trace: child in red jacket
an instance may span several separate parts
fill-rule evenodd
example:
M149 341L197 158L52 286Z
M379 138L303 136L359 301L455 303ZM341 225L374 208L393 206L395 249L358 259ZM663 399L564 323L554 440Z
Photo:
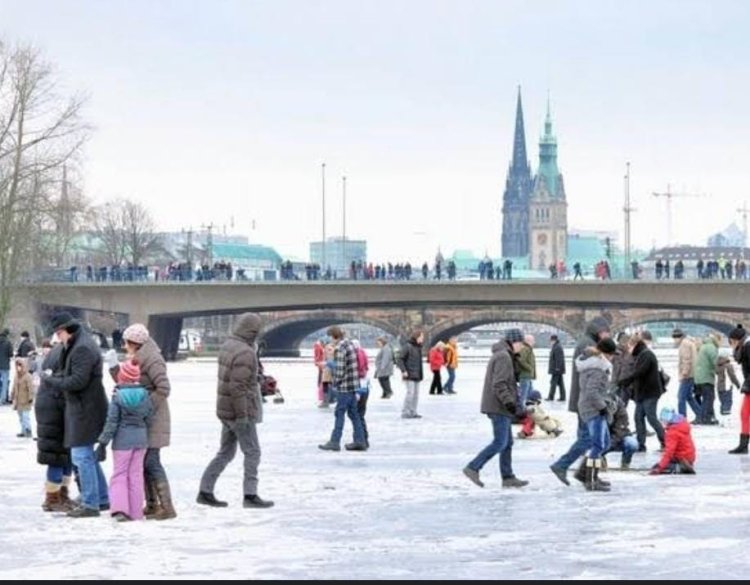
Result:
M694 466L696 458L696 450L691 435L690 425L685 417L671 409L665 408L660 411L659 417L665 428L665 446L661 460L651 468L650 475L677 473L682 474L695 474Z
M431 395L435 394L442 395L443 391L441 375L441 369L445 364L444 342L440 341L434 347L429 350L428 357L430 368L433 374L433 378L429 393Z

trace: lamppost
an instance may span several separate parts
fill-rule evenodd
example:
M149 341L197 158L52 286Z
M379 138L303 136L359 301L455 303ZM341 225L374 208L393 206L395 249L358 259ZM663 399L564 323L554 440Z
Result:
M326 164L325 162L321 164L322 174L322 243L321 241L322 249L322 265L321 267L322 271L326 271L326 215L325 192L325 170Z
M343 175L342 180L342 232L341 255L341 259L343 270L346 270L347 265L346 248L346 185L347 177Z

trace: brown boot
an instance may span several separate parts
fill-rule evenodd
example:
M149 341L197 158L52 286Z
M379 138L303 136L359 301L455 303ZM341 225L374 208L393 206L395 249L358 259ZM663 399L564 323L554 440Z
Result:
M45 499L42 505L42 510L46 512L63 511L59 509L60 505L60 492L58 491L53 492L47 491L45 495Z
M146 506L143 511L144 517L147 519L153 519L156 514L161 511L161 507L158 502L158 497L156 488L154 482L149 480L145 480Z
M68 486L63 484L60 489L60 504L64 509L64 511L69 511L76 507L73 501L69 497L69 491Z
M162 481L155 484L158 498L160 504L160 508L152 518L156 520L165 520L177 518L176 510L175 512L172 501L170 487L168 481Z

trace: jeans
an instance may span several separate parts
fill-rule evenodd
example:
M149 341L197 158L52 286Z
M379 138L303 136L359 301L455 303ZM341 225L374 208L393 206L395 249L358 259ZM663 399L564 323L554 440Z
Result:
M560 398L558 398L562 401L566 399L566 391L565 387L564 374L560 373L551 374L549 395L548 396L548 400L553 400L555 395L556 390L559 386L560 393L559 391Z
M447 367L448 377L447 381L443 388L444 392L449 392L447 393L454 392L453 387L455 379L455 368Z
M221 474L232 460L236 454L238 444L244 456L244 466L243 495L257 495L258 475L258 468L261 456L261 452L255 422L250 422L245 425L237 425L236 421L222 421L222 429L219 450L204 472L200 482L200 491L213 494L216 482Z
M5 404L8 400L8 392L10 377L10 370L0 370L0 404Z
M632 436L628 436L623 439L622 447L621 445L622 453L622 457L621 462L624 464L630 464L633 455L638 449L638 442L636 438Z
M166 472L160 460L160 449L154 448L147 449L144 461L144 477L147 482L159 483L167 480Z
M109 505L107 483L100 465L96 459L93 449L93 445L71 447L71 455L73 464L78 470L80 479L81 505L87 508L99 510L100 506Z
M369 392L358 394L357 403L357 408L362 425L365 442L369 444L369 434L365 417L366 416L368 399L369 399Z
M699 417L701 412L700 408L693 395L694 387L694 382L693 378L688 378L680 381L678 392L678 413L684 416L687 416L687 405L689 405L696 417Z
M520 412L525 412L526 402L531 391L533 387L533 383L531 379L521 379L519 382L519 398Z
M701 401L701 410L700 419L702 423L709 424L716 419L714 407L715 397L715 388L713 384L701 384L699 386L701 393L702 400Z
M635 418L636 433L639 447L645 448L646 442L646 430L645 421L647 418L649 423L656 433L660 444L664 446L665 440L663 427L659 421L656 412L659 398L651 398L636 403Z
M335 425L330 440L331 443L340 444L343 433L344 422L347 414L353 425L353 439L355 444L365 444L365 438L363 425L360 417L355 392L339 392L335 412Z
M63 483L63 477L71 477L73 472L72 469L72 464L65 467L48 466L46 476L47 482L59 485Z
M566 470L570 467L592 447L592 439L589 433L588 426L578 417L577 439L569 449L558 461L553 464L553 467Z
M489 460L497 454L499 454L500 471L502 479L508 479L514 477L512 466L512 450L513 442L511 425L512 421L511 417L495 414L489 414L493 430L493 442L483 449L467 466L476 471L480 471Z
M606 452L609 448L610 444L610 435L606 416L598 415L586 422L587 427L591 441L591 446L588 456L592 459L600 459Z
M718 393L720 404L720 413L723 415L727 415L731 414L732 407L733 403L733 394L731 389L727 390L719 391Z
M30 415L30 411L26 410L27 411L18 411L18 415L21 428L21 432L25 434L31 435L32 430L31 428Z

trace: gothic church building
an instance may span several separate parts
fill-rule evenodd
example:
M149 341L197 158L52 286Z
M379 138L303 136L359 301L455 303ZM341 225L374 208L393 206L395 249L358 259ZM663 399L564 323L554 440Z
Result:
M546 271L550 265L566 259L567 249L567 205L563 179L557 166L557 142L552 130L552 121L548 103L543 135L540 140L539 166L536 175L532 179L530 166L527 158L521 93L519 88L518 96L512 161L509 167L503 201L502 254L504 258L528 258L529 268Z

